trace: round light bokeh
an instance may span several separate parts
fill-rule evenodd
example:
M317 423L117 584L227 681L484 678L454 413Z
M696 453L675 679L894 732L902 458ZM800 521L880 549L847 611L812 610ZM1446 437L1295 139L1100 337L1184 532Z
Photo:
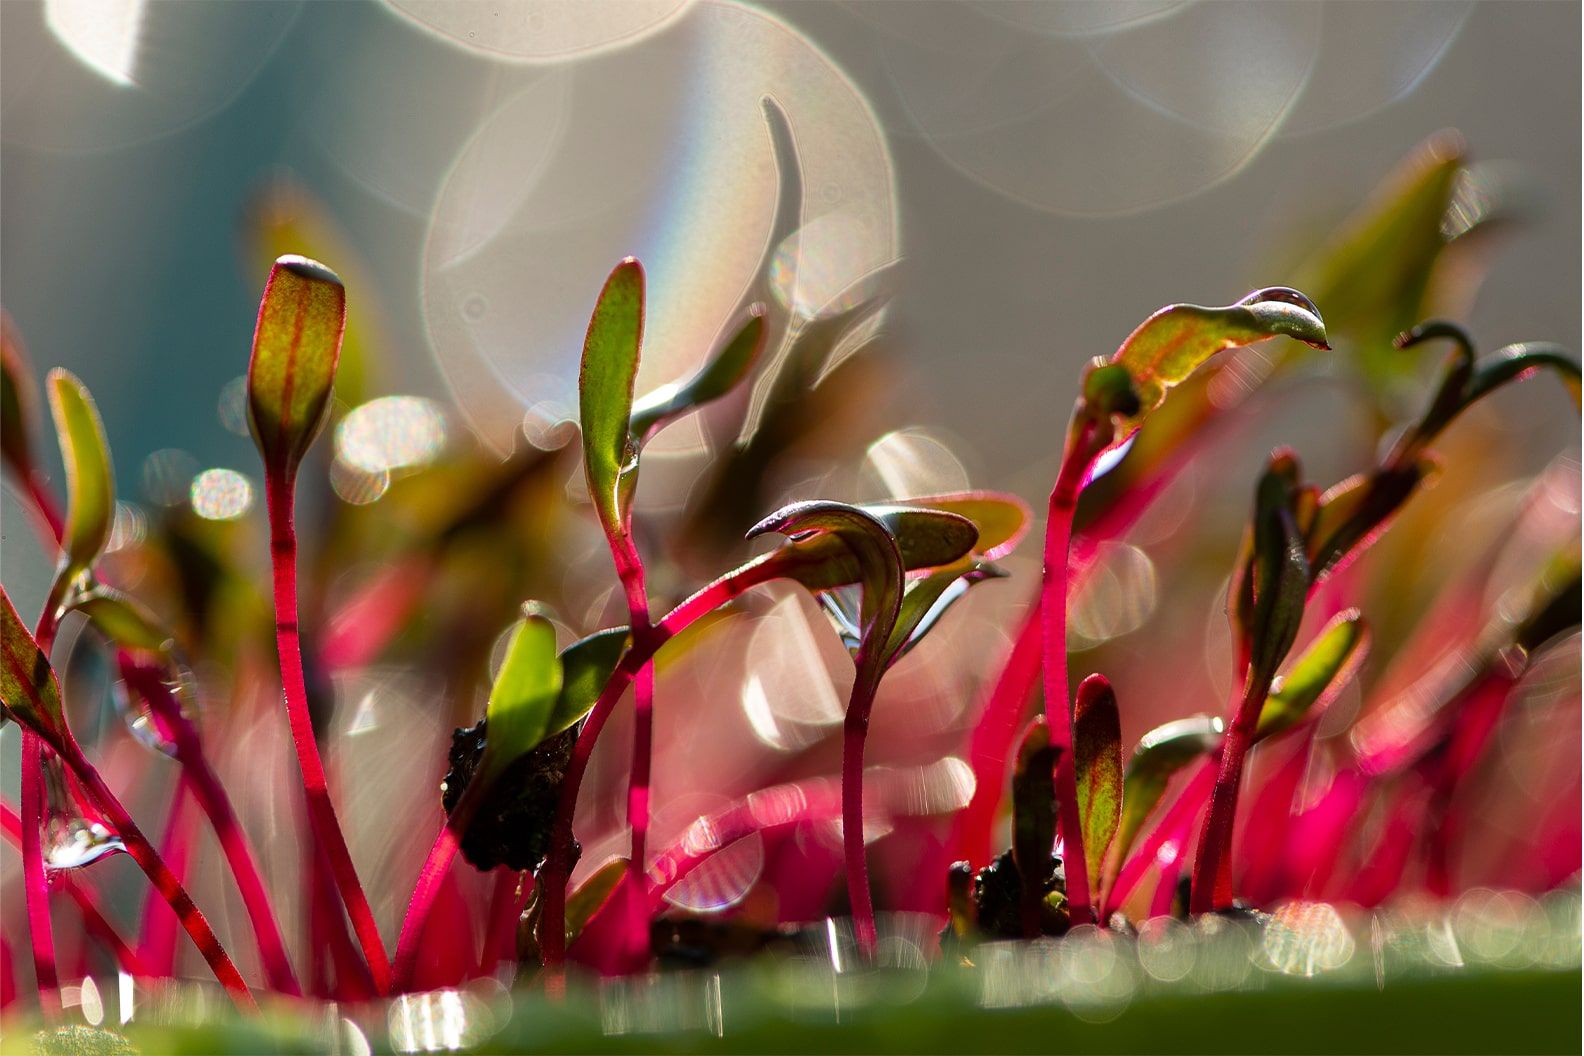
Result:
M302 6L295 0L251 4L151 3L146 0L45 0L41 3L6 2L0 44L0 64L6 68L6 92L0 108L0 139L34 148L98 152L136 144L176 131L224 108L251 82L285 36Z
M635 43L665 27L687 9L694 0L507 0L491 3L450 0L384 0L389 8L406 20L439 39L470 52L509 62L548 62L587 57Z
M712 0L695 4L663 32L619 52L559 66L498 109L473 135L440 191L425 250L423 296L429 337L440 367L472 423L489 442L505 448L529 406L573 405L582 338L595 297L610 269L627 254L646 266L648 293L640 392L692 372L729 322L770 247L778 178L762 101L769 95L786 111L801 161L804 188L803 229L797 244L798 304L821 303L895 258L897 249L892 163L871 111L849 80L798 32L762 11Z

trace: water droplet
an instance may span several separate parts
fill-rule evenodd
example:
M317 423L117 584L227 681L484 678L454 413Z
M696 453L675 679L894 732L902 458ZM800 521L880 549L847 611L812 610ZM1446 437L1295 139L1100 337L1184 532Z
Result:
M57 870L82 868L100 859L125 850L119 835L95 812L91 812L81 795L75 790L58 757L51 755L45 759L46 801L42 837L42 849L46 869Z

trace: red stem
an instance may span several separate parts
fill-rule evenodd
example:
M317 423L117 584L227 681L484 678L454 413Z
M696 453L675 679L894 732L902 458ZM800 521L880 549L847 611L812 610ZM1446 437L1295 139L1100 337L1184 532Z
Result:
M1079 494L1103 446L1097 442L1097 425L1085 420L1070 441L1049 500L1041 599L1042 654L1045 694L1045 710L1052 748L1056 750L1055 784L1070 918L1076 923L1094 923L1073 760L1071 699L1068 682L1066 628L1071 534Z
M876 931L873 906L864 848L863 815L863 753L878 678L866 677L866 666L860 658L858 675L854 683L844 722L842 766L842 813L844 858L849 900L859 949L865 957L873 956L876 944Z
M1211 790L1216 772L1215 760L1207 758L1182 789L1165 814L1148 836L1123 865L1106 898L1106 915L1120 908L1158 856L1160 849L1178 828L1192 822Z
M21 829L21 847L26 906L32 957L41 1007L46 1018L55 1019L61 1010L55 959L55 947L48 900L49 888L41 843L45 790L43 741L35 734L24 728L21 740L21 782L20 791Z
M318 845L323 849L339 892L361 946L377 991L382 995L390 991L392 969L364 890L360 883L332 802L310 715L299 636L296 567L297 549L293 519L294 479L281 473L266 474L266 499L269 512L277 647L287 714L301 774L311 828Z
M140 931L140 954L158 976L168 977L174 974L176 958L178 921L168 905L151 889L145 903ZM189 780L183 770L178 776L161 839L160 853L175 874L181 877L186 873L191 847L191 792Z
M474 791L485 782L478 779L470 783L440 831L420 870L403 922L397 946L394 969L395 992L404 993L410 988L416 968L419 945L443 883L460 848L461 835L470 823L483 794Z
M1033 686L1039 677L1042 645L1042 616L1037 603L1028 613L973 730L970 743L970 763L976 780L974 792L965 810L958 815L950 843L951 853L978 869L990 863L993 827L1003 795L1009 757Z
M1218 771L1195 862L1191 894L1191 913L1200 914L1231 906L1233 901L1231 855L1237 805L1247 753L1252 744L1259 716L1269 691L1270 679L1256 675L1251 669L1240 701L1223 741Z
M518 915L515 906L517 890L523 874L507 866L498 866L494 871L494 881L478 973L482 977L492 976L501 960L514 945Z
M64 760L110 821L129 852L151 882L171 906L218 979L227 989L239 1007L247 1011L257 1011L257 1006L247 986L202 913L198 909L181 883L149 842L121 803L67 733L67 739L57 746Z
M210 821L236 883L255 936L266 978L273 990L299 997L302 992L289 960L277 919L250 843L237 818L229 797L205 756L196 729L182 713L156 669L136 663L123 653L121 660L122 673L144 698L175 746L176 756L197 802Z

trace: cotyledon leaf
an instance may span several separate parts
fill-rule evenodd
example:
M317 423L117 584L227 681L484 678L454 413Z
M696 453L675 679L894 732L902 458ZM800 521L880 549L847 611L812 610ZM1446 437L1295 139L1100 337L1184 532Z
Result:
M630 637L628 627L619 627L599 631L569 645L561 654L562 683L544 737L553 736L571 727L591 710L627 648Z
M1123 780L1122 813L1114 842L1113 863L1120 866L1145 823L1163 796L1170 778L1184 766L1215 751L1220 745L1224 731L1221 719L1211 715L1199 715L1166 723L1148 732L1140 740L1126 766Z
M729 393L748 376L764 347L766 330L764 305L756 303L749 308L748 317L719 351L689 380L663 385L635 402L630 413L630 430L635 442L641 444L667 423Z
M626 535L629 500L636 483L636 450L631 438L630 425L644 319L644 272L638 261L627 257L613 269L600 293L586 333L579 375L580 419L585 468L592 501L608 538Z
M114 479L105 435L97 409L84 384L70 373L58 368L51 370L46 381L49 403L60 443L66 471L68 502L65 533L62 542L64 554L63 572L68 578L91 566L109 540L114 518Z
M1120 716L1114 691L1105 676L1092 674L1080 683L1075 695L1073 723L1074 760L1077 796L1083 836L1084 854L1089 876L1098 878L1108 850L1120 823L1124 790Z
M531 611L525 613L511 633L504 660L490 692L486 713L488 734L478 780L492 781L515 759L535 748L546 737L563 683L562 664L557 654L554 626L542 615Z
M152 612L131 596L102 584L95 584L88 590L72 598L69 603L73 610L83 613L97 630L118 647L166 655L173 645L172 636L159 622Z
M327 418L346 317L346 292L339 277L326 266L302 256L286 255L276 260L262 296L247 377L250 425L269 474L289 481Z
M896 500L896 504L956 514L973 522L978 534L972 551L990 561L1000 560L1012 552L1024 536L1031 520L1031 510L1021 498L1012 493L989 491L970 491L928 495Z
M0 658L0 702L8 715L48 741L57 742L65 730L59 687L49 661L19 617L8 593L0 587Z
M1217 352L1277 336L1288 336L1320 349L1328 348L1325 325L1316 306L1303 293L1283 287L1274 287L1253 291L1238 302L1220 308L1179 303L1160 309L1135 328L1109 361L1127 369L1139 405L1135 413L1123 416L1129 431L1164 401L1169 389L1185 380L1193 371Z
M973 522L955 513L906 505L868 505L854 508L881 525L891 535L905 571L951 565L971 552L979 536ZM830 589L862 581L865 572L858 555L841 536L827 531L796 537L791 543L761 558L764 578L791 578L811 591ZM768 531L781 531L772 524L801 516L803 507L838 505L817 503L795 503L769 516L747 534L751 538Z
M1295 726L1317 705L1335 698L1362 662L1368 650L1369 636L1367 625L1358 609L1349 609L1337 614L1319 633L1286 674L1273 683L1259 716L1255 734L1256 740L1273 736Z

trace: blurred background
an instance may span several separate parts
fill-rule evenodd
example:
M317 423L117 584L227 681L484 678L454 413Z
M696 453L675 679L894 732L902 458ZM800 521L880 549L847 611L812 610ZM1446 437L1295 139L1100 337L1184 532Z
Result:
M1230 303L1252 287L1294 283L1294 270L1426 136L1454 128L1517 212L1463 316L1484 350L1527 338L1580 346L1580 7L1567 3L835 2L745 4L716 0L168 3L155 0L10 0L0 5L0 293L38 371L61 364L80 375L100 401L124 498L148 506L196 504L200 515L261 520L240 387L271 242L310 215L363 315L373 395L419 396L369 425L384 444L400 433L417 463L474 435L488 451L506 452L521 429L542 441L573 411L580 340L600 281L628 253L646 263L651 299L641 389L688 372L727 323L769 251L771 293L798 319L844 304L854 283L884 268L891 297L871 352L888 366L855 395L863 414L824 463L784 477L777 496L865 498L982 486L1010 489L1041 508L1083 362L1111 350L1147 314L1168 302ZM1257 467L1275 442L1296 443L1321 483L1364 468L1370 452L1333 439L1367 415L1341 385L1285 391L1280 410L1189 480L1220 548L1188 576L1166 577L1151 555L1178 531L1192 502L1170 503L1117 551L1074 618L1074 633L1111 647L1131 740L1148 724L1199 707L1228 680L1220 593ZM770 753L801 751L838 721L845 659L809 602L790 593L730 641L755 653L758 675L720 665L672 673L700 700L731 679L744 686L740 738ZM1037 546L1024 544L1011 583L988 586L940 636L957 646L913 662L888 685L936 708L878 715L877 742L890 725L959 737L985 672L1037 581ZM1506 452L1480 485L1492 489L1528 479L1559 454L1575 479L1578 423L1564 399L1538 385L1501 393L1492 416ZM642 498L657 513L675 508L713 454L703 431L680 425L657 442ZM804 172L804 228L770 246L778 177L760 103L769 95L787 112ZM25 612L41 601L49 570L6 484L3 580ZM781 770L745 764L696 777L704 788L753 787ZM1435 530L1488 540L1504 523L1486 505ZM792 687L815 655L833 679L766 704L763 687ZM1150 669L1164 642L1189 650L1192 674ZM679 797L658 830L678 832L707 802ZM930 779L949 805L966 796L953 770ZM1172 599L1173 622L1142 635L1162 598ZM592 539L579 554L592 575L609 571ZM726 735L695 720L674 743ZM597 597L570 625L598 624Z

